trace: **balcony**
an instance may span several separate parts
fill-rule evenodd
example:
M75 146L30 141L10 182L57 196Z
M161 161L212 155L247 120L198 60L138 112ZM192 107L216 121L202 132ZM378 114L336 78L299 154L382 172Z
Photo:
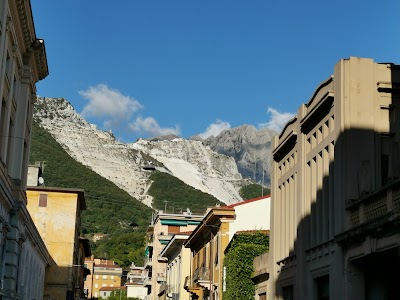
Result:
M146 286L151 286L152 284L152 275L151 273L147 273L144 278L143 285Z
M400 220L400 180L397 180L378 191L356 200L351 200L346 203L347 219L347 230L335 237L335 241L341 244L345 244L354 241L362 240L365 236L370 235L377 236L391 234L398 227Z
M212 283L211 280L210 271L208 268L202 267L197 269L196 269L193 275L193 281L199 285L205 288L209 289Z
M158 274L157 272L157 276L156 278L157 282L165 282L166 280L166 274L161 272L159 272Z
M170 288L169 284L168 286L166 282L162 282L160 286L159 292L159 296L161 294L170 292Z
M152 257L146 257L144 263L144 268L147 269L152 267Z
M186 278L185 276L184 289L187 291L192 295L196 295L196 299L203 299L204 289L203 287L199 285L194 282L193 277L189 276L187 276Z

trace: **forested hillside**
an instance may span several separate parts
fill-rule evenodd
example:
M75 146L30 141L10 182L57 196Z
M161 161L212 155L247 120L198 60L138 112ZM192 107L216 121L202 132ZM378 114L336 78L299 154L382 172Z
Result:
M145 231L151 220L151 209L90 169L70 157L66 152L53 138L47 131L34 122L33 127L30 163L32 164L38 161L45 161L45 166L43 175L46 186L84 189L87 207L82 217L81 233L90 239L96 233L108 234L108 237L92 244L92 252L98 257L102 257L114 260L122 266L127 267L132 261L137 265L141 265L143 260ZM154 182L148 193L154 197L153 204L156 209L163 209L167 208L167 212L173 212L177 213L188 208L197 213L204 213L207 207L222 203L212 196L187 185L178 179L166 173L156 172L149 177ZM131 226L135 224L139 226Z

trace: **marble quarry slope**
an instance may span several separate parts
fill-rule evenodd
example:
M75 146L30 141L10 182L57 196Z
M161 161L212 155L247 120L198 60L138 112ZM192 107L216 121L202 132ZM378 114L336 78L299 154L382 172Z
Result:
M116 140L112 133L97 129L96 125L89 123L77 113L69 102L62 98L50 98L38 97L35 106L34 118L40 125L46 129L67 152L71 157L90 168L103 177L111 181L134 197L148 206L152 205L152 197L147 193L152 183L149 178L153 169L168 173L176 177L192 187L212 195L222 202L228 204L236 203L242 200L238 192L241 186L250 183L242 177L233 158L213 151L200 141L171 137L166 139L160 138L149 140L140 139L133 143L123 143Z

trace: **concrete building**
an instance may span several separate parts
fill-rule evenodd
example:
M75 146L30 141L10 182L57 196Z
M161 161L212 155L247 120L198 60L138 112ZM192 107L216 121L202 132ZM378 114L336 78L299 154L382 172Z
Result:
M107 296L114 288L120 288L123 271L123 269L117 265L114 261L110 260L94 258L93 256L85 258L85 266L89 269L90 273L86 278L85 283L85 288L87 291L87 297L90 299L94 298L103 297L100 292L100 289L105 287L108 288L113 288L111 289L104 289L103 292L107 292Z
M130 270L127 275L127 279L125 284L127 292L127 297L135 297L140 299L144 299L147 295L147 289L144 285L145 274L144 271L144 267L135 266L133 262L130 267Z
M271 228L268 295L266 299L400 299L400 291L397 284L399 266L400 226L398 210L400 206L400 122L400 66L387 63L377 64L371 59L351 57L338 62L334 68L333 75L319 85L308 102L300 107L295 118L289 121L281 133L273 141L273 156Z
M252 279L253 282L255 287L255 291L254 300L267 300L267 290L269 275L268 265L269 257L269 252L264 253L258 256L254 259L253 264L254 271Z
M81 218L81 212L86 209L84 194L83 190L76 189L56 188L41 186L33 186L27 188L27 208L50 254L53 261L46 272L44 291L44 297L47 299L79 299L84 296L84 260L86 256L90 256L90 248L88 240L80 237L79 230Z
M205 299L222 300L223 287L224 283L223 274L223 269L224 251L229 243L229 237L230 227L235 217L235 212L234 208L224 207L211 207L208 211L201 224L199 224L187 240L185 244L191 251L191 259L190 274L185 280L185 288L191 295L191 299L197 299L201 300Z
M235 218L234 222L230 225L229 232L229 239L231 240L236 232L240 231L253 230L270 230L270 216L271 198L269 194L265 196L256 198L240 202L227 206L235 209Z
M161 285L159 293L159 299L186 300L190 300L191 298L189 293L184 288L185 281L186 277L190 276L191 253L190 249L185 247L184 244L190 235L190 231L185 233L181 233L175 234L166 246L165 246L160 255L167 259L167 278L165 283Z
M148 288L148 292L146 300L154 300L159 299L158 294L160 290L161 284L166 282L167 260L165 257L160 256L161 252L175 234L194 230L204 217L201 215L194 215L188 212L181 214L172 214L159 211L152 219L151 223L147 230L146 237L145 264L144 262L145 272L145 281L144 285Z
M99 297L103 298L101 299L106 299L111 296L115 296L120 298L126 298L127 296L127 289L125 286L117 287L108 287L104 286L106 287L101 287L99 291Z
M0 1L0 162L0 265L0 299L42 299L45 271L51 260L50 256L26 208L27 201L25 192L26 188L32 120L33 104L36 98L36 82L45 78L48 74L48 69L44 41L37 38L31 9L29 1L17 0L13 1Z
M142 283L132 282L127 282L125 286L126 287L127 295L128 298L137 298L142 300L147 298L147 289Z

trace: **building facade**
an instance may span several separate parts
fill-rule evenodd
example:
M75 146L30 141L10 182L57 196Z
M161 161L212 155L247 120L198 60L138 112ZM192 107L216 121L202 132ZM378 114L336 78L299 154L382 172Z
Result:
M400 113L400 67L389 63L379 64L370 59L352 57L339 61L335 66L333 75L319 85L309 101L300 107L296 116L273 141L273 156L271 229L268 295L267 299L396 299L400 297L394 278L398 277L400 236L398 208L400 203L400 124L398 120Z
M122 267L118 266L114 261L110 260L94 258L93 256L85 258L85 266L89 269L90 273L86 278L85 283L85 288L87 291L87 295L88 299L103 297L99 291L103 288L109 288L107 289L103 289L103 292L108 292L121 287L121 283L122 279L123 271ZM109 292L107 295L107 298L109 296Z
M200 223L186 241L185 246L191 250L191 259L190 274L185 280L185 288L191 295L191 299L199 299L222 300L222 295L224 288L224 273L223 269L224 251L229 243L229 235L230 227L235 217L235 212L234 208L226 207L211 207L208 211L201 224Z
M0 248L0 299L42 299L44 280L46 269L52 260L26 208L27 201L25 191L26 189L33 107L36 96L36 82L45 78L48 74L48 69L44 41L36 37L30 1L17 0L13 1L0 1L0 131Z
M160 290L161 284L165 284L166 280L167 263L167 259L161 256L161 252L175 234L191 231L199 224L204 217L201 215L194 215L188 212L177 214L164 213L163 211L159 211L153 218L151 223L147 230L146 237L145 264L144 262L145 274L145 281L144 285L148 288L148 294L146 300L154 300L159 299L158 296Z
M186 277L190 276L190 272L191 254L190 249L186 248L184 245L190 234L190 232L175 234L160 254L167 259L167 275L166 282L160 286L159 299L186 300L191 299L190 294L185 290L184 285Z
M270 230L270 215L271 199L270 195L266 195L266 196L250 199L227 206L235 209L235 218L234 222L230 225L229 234L230 240L232 239L235 233L239 231L254 230Z
M53 261L46 272L44 295L47 299L79 299L84 296L84 289L83 285L84 277L84 260L86 256L90 256L90 247L87 239L80 237L79 229L81 220L81 212L86 209L84 194L83 190L76 189L56 188L41 186L33 186L27 188L27 208L50 254Z
M253 273L252 280L254 284L255 290L254 300L267 300L267 290L269 275L268 265L269 257L269 252L266 252L256 257L253 262L253 267L254 271Z

